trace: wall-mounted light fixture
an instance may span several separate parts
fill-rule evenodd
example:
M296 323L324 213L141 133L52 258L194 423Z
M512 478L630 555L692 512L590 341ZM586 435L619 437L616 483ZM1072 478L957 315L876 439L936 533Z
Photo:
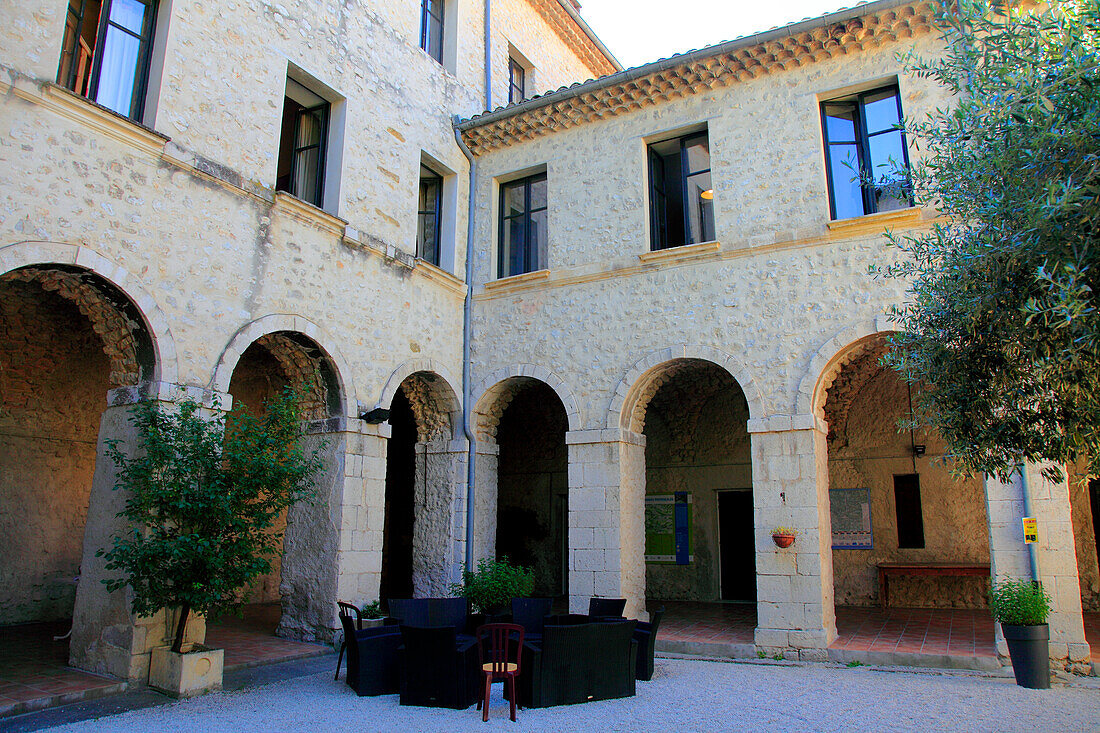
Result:
M713 199L714 193L713 189L708 189L700 192L700 198L708 201Z
M915 457L921 457L925 454L926 450L926 446L923 444L912 444L912 450Z
M390 410L385 408L378 407L368 411L360 412L359 418L371 424L378 424L388 421L390 414Z

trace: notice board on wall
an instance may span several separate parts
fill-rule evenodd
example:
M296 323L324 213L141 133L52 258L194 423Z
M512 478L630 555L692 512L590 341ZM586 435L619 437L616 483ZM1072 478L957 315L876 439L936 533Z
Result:
M872 549L873 543L870 504L870 488L855 488L853 489L833 489L829 490L833 549Z
M692 515L692 496L690 492L677 492L673 493L647 495L645 507L645 560L650 563L687 564L695 560L691 552L693 540Z

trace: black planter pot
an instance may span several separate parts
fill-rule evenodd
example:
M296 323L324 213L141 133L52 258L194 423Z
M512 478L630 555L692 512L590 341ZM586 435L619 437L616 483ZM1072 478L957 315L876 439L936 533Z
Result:
M1019 686L1035 689L1048 689L1050 685L1049 631L1048 625L1020 626L1001 624L1002 631L1007 643L1016 681Z

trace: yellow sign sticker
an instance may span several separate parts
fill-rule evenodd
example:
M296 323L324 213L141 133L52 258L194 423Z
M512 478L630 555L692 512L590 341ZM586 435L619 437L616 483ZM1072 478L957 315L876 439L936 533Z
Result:
M1024 539L1025 544L1032 544L1037 543L1038 539L1037 530L1037 519L1032 517L1024 517L1022 520Z

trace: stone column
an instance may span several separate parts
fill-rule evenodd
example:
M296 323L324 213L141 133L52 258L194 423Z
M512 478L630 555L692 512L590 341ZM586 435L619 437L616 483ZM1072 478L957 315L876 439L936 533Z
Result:
M381 570L387 445L391 429L388 424L369 424L361 420L340 417L312 423L308 432L307 448L312 449L322 445L323 469L314 501L298 503L288 513L280 589L284 611L277 634L294 638L329 641L338 625L336 599L362 604L378 598Z
M465 515L467 476L468 440L442 440L416 444L416 455L413 538L413 584L415 597L450 596L450 584L460 581L465 549Z
M647 619L645 608L644 510L645 494L645 436L619 429L569 431L565 434L568 449L569 587L571 613L586 613L591 596L627 598L626 617Z
M1088 674L1090 651L1084 636L1080 590L1068 484L1065 479L1053 484L1041 476L1042 464L1026 464L1032 513L1038 519L1038 563L1042 585L1052 598L1052 612L1049 618L1051 658L1068 670ZM1023 483L1018 472L1007 483L986 476L985 487L988 515L992 574L994 578L1031 578L1029 551L1023 540ZM998 654L1007 659L1007 647L998 624L996 636Z
M498 468L499 448L496 443L480 437L476 440L475 470L475 501L473 546L473 561L475 565L479 559L495 557L498 510L498 483L497 478ZM461 565L465 563L466 506L466 496L464 491L456 508L456 535L462 552L456 556Z
M811 415L751 419L748 424L751 441L756 556L758 625L755 632L755 644L763 651L811 661L827 660L827 647L836 637L828 483L826 428L823 422ZM786 550L775 547L770 532L777 526L792 526L801 532L794 545Z
M108 444L114 442L122 453L131 457L138 455L141 435L131 421L130 408L140 400L155 400L167 409L187 398L210 407L217 396L220 409L229 409L233 399L228 395L163 383L147 383L111 390L108 394L108 407L101 417L96 459L84 537L80 578L75 599L69 663L78 668L143 683L148 678L149 652L155 647L168 645L174 632L174 613L164 611L149 617L136 616L131 610L132 592L129 588L112 592L107 591L102 581L119 577L118 573L106 569L106 558L97 557L97 552L111 547L113 537L129 530L126 522L117 516L128 499L126 492L114 490L119 472L107 453ZM188 623L186 641L202 642L205 635L205 623L201 616L192 616Z

